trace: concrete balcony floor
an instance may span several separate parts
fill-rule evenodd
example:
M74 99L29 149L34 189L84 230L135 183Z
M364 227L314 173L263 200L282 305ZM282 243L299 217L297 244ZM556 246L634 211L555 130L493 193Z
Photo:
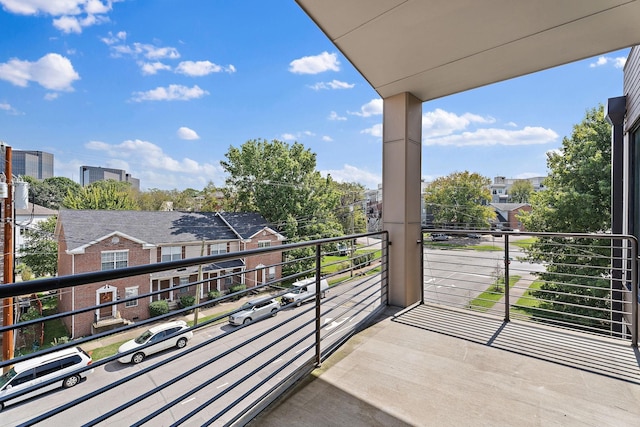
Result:
M407 310L388 308L375 324L357 334L310 376L252 422L252 426L577 426L640 426L640 353L625 342L517 321L506 323L496 318L470 312L419 304Z

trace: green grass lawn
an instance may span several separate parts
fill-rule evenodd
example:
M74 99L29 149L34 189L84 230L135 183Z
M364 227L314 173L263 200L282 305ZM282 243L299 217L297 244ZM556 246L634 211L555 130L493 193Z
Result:
M529 247L538 240L537 239L536 237L530 237L528 238L522 239L514 241L510 241L511 244L519 247L525 249Z
M129 340L123 340L123 341L115 343L102 347L96 348L90 352L91 356L94 361L97 361L116 354L118 349L122 344Z
M512 307L512 312L529 317L531 316L531 309L534 309L540 306L540 301L533 297L533 292L540 289L544 282L539 280L535 280L524 293L517 301L515 305L518 307Z
M477 311L485 312L492 308L503 296L504 294L503 288L505 284L500 283L497 290L495 284L490 286L487 290L482 293L476 298L470 302L470 308ZM520 280L521 276L514 275L509 277L509 287L511 288Z

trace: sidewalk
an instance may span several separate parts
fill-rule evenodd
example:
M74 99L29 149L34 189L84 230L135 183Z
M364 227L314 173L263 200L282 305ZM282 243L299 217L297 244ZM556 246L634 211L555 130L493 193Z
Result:
M87 342L81 345L84 350L88 352L102 347L136 338L143 332L152 326L153 322L139 327L131 329L121 333L118 333L92 341ZM204 308L200 308L198 317L200 320L206 317L223 314L232 311L241 306L248 301L260 296L251 294L243 297L238 300L234 301L223 302L215 306ZM195 314L190 313L185 315L179 315L166 318L162 321L169 321L182 320L189 322L194 320Z

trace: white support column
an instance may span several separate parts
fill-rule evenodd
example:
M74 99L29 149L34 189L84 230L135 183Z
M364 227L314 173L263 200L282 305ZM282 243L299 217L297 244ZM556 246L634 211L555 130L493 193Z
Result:
M388 231L391 244L389 251L389 280L390 304L397 306L406 307L420 300L422 274L420 270L422 249L419 243L421 232L420 192L421 172L421 142L422 102L410 93L403 93L384 99L383 120L383 229Z

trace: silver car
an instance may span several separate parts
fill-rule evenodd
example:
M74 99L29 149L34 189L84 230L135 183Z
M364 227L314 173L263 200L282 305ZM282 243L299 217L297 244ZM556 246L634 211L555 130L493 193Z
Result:
M269 297L267 298L262 298L249 301L239 308L242 310L229 316L229 323L235 326L249 323L257 319L268 315L275 316L281 305L274 299Z
M178 321L168 322L151 328L135 339L126 342L119 347L118 353L124 353L131 350L148 345L147 347L141 348L137 351L124 355L117 360L122 363L139 363L143 361L146 356L162 351L172 347L181 348L185 347L188 340L193 337L193 332L188 329L188 325L183 320Z

